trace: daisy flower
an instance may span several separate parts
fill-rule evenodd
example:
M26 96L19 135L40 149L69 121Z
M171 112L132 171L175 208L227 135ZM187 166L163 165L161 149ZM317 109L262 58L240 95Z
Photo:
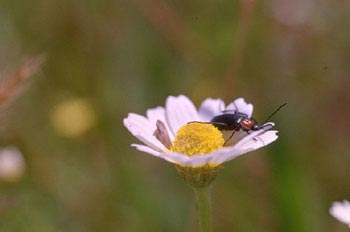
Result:
M276 130L270 130L275 124L270 122L264 124L257 130L248 132L240 130L233 133L233 130L224 133L210 122L214 117L226 113L234 113L239 112L247 115L250 119L253 111L253 105L248 103L242 98L238 98L226 106L222 100L209 98L203 101L198 110L190 99L182 94L178 96L170 96L166 99L165 108L160 106L155 108L147 109L146 116L130 113L123 121L125 126L134 136L140 140L143 144L131 144L138 150L147 153L165 160L176 165L176 167L188 174L201 170L206 173L208 170L215 170L223 163L264 146L274 141L278 138Z
M348 225L350 228L350 202L346 200L342 201L344 202L333 202L333 203L329 211L330 214L335 218L341 222Z
M252 115L254 105L246 103L242 97L235 100L226 107L224 103L221 99L213 99L209 98L203 101L198 111L190 99L183 95L179 96L169 96L166 101L165 107L159 107L148 109L146 113L146 117L133 113L129 113L128 117L123 121L126 128L137 138L145 144L131 144L138 150L144 152L181 166L194 167L199 167L208 164L213 167L218 166L222 163L226 162L246 153L267 145L278 138L276 130L267 130L274 126L274 123L270 122L264 124L261 129L250 133L240 131L234 134L231 139L234 143L229 146L223 146L225 142L221 136L221 132L209 123L192 123L195 122L210 122L211 119L226 112L238 112L246 114L250 118ZM206 142L211 144L198 144L198 147L192 147L191 141L185 141L189 144L179 144L183 140L177 139L181 136L186 136L185 140L189 140L191 128L194 134L198 136L208 137ZM163 133L159 138L157 132ZM207 148L199 147L209 145ZM210 153L202 150L210 150ZM190 153L186 155L186 151ZM182 149L182 152L177 151Z
M165 107L159 107L148 109L146 113L146 117L133 113L129 113L128 117L123 120L124 124L131 133L144 144L131 144L138 150L153 155L174 164L180 174L193 188L196 194L196 199L199 231L211 231L212 226L211 219L211 215L210 196L209 191L211 184L215 179L221 164L237 157L264 146L274 141L278 138L276 130L269 130L275 125L271 121L260 126L251 119L254 105L246 103L243 98L238 98L226 106L224 102L220 99L213 99L209 98L203 101L198 110L196 108L190 99L183 95L178 96L169 96L166 101ZM227 125L233 120L221 120L227 116L220 117L224 114L229 114L228 117L234 116L233 127ZM242 116L237 118L238 114Z

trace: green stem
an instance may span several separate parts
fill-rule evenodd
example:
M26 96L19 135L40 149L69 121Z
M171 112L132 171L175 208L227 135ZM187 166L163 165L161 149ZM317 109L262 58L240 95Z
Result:
M196 198L197 202L196 202L198 222L200 232L211 232L212 230L211 212L210 185L206 187L194 188L196 194Z

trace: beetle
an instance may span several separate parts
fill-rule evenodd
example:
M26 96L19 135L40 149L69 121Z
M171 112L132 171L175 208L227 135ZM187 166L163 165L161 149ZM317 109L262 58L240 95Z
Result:
M220 130L224 130L237 131L242 130L246 132L248 132L251 130L255 131L261 129L262 126L259 125L254 118L249 118L248 115L240 112L233 112L235 113L224 114L218 115L211 119L210 123L212 124Z
M233 110L233 113L225 113L228 111L224 111L224 113L220 115L218 115L211 119L210 124L211 124L221 131L232 131L232 132L228 139L227 138L224 144L225 144L232 138L235 133L239 131L243 131L249 134L252 131L257 131L261 129L267 128L271 128L271 124L267 124L266 122L283 107L288 103L285 103L281 105L273 112L270 115L265 121L263 124L259 125L255 119L251 117L250 118L247 114L237 111Z

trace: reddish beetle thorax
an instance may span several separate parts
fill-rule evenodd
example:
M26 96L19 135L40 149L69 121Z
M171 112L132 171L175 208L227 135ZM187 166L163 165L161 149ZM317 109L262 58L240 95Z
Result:
M247 117L243 117L240 121L241 122L239 122L242 127L248 130L251 130L256 123L255 120Z

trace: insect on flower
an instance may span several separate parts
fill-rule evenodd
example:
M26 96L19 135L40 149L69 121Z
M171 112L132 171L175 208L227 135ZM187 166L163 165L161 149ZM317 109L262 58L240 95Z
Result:
M274 125L273 121L262 124L258 124L252 119L253 105L247 102L242 98L238 98L226 106L224 102L220 99L216 99L208 98L204 100L198 110L191 100L183 95L178 96L168 96L165 107L159 107L148 109L145 116L133 113L129 113L127 117L123 120L125 126L134 136L140 140L143 144L132 144L137 150L148 153L154 156L158 157L182 167L191 167L195 168L204 166L217 167L226 162L249 152L265 146L275 141L278 137L276 130L270 130Z
M221 131L232 131L231 135L225 140L225 144L230 140L235 133L239 131L243 131L249 134L252 131L257 131L263 129L270 128L272 123L265 123L275 114L283 107L288 103L285 103L281 105L273 112L268 117L263 124L259 125L255 119L251 117L244 113L238 111L238 107L233 103L235 110L229 110L223 111L223 114L215 116L209 123L215 126Z

